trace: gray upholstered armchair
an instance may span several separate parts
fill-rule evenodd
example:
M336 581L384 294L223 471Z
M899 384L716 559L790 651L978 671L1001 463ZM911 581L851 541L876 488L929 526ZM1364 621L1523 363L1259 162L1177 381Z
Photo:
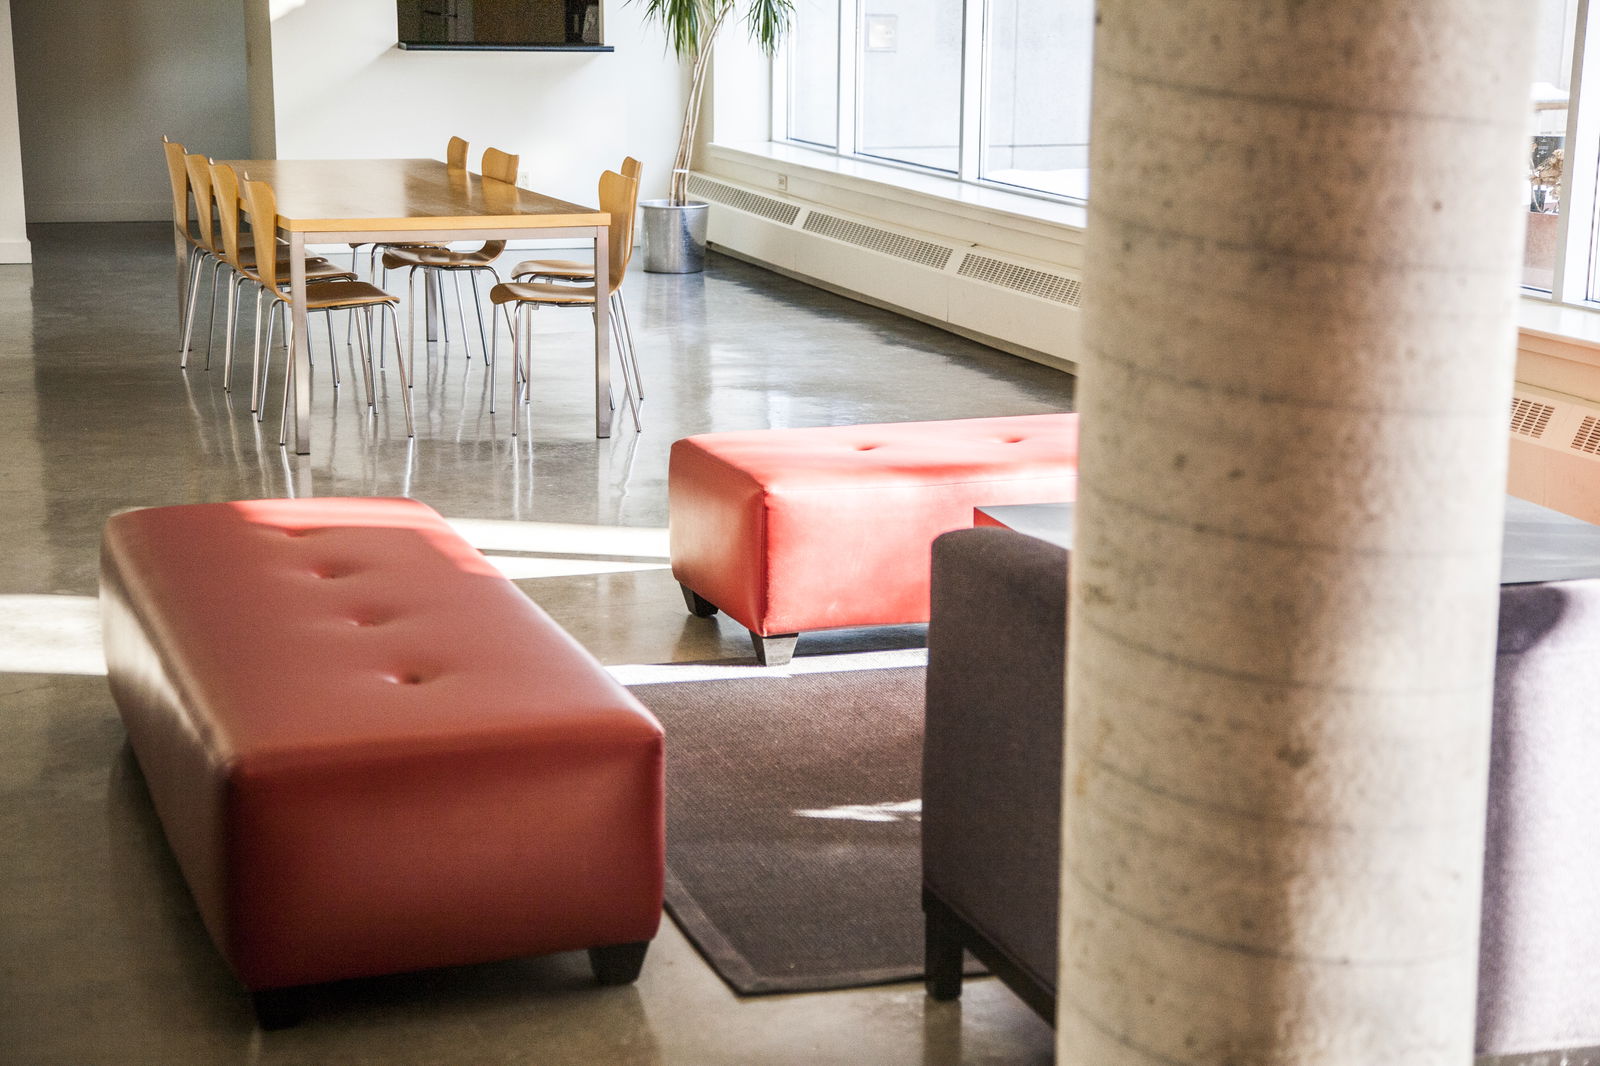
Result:
M929 993L939 1000L960 995L964 949L971 951L1048 1021L1054 1019L1062 757L1067 549L1005 529L989 527L950 532L934 541L923 781L923 903L926 919L926 968Z
M934 543L924 774L924 907L926 915L928 991L939 1000L960 995L962 948L970 950L1048 1021L1054 1017L1067 550L1005 529L981 528L945 534ZM1600 791L1591 783L1600 771L1600 579L1507 584L1502 587L1485 860L1477 1035L1478 1054L1502 1055L1600 1045L1600 912L1594 888L1600 876Z

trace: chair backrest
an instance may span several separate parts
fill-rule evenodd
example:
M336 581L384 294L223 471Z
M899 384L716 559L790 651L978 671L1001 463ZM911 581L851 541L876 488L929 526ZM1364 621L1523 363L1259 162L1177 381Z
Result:
M242 270L240 256L239 179L233 168L229 165L212 163L210 169L211 184L215 198L221 235L222 257L232 267Z
M452 136L448 143L446 157L447 168L454 170L462 170L466 169L469 147L469 143L460 137Z
M625 158L621 166L621 172L623 176L632 179L638 185L642 183L642 175L643 165L641 161L631 156ZM632 230L630 229L629 239L626 249L622 269L626 269L635 248L632 239ZM637 204L637 186L635 192L635 207ZM633 226L633 220L630 215L629 225Z
M612 219L608 231L609 281L608 296L616 292L622 282L632 249L634 224L637 203L638 181L613 171L607 171L601 175L598 191L600 209L608 213Z
M264 181L250 180L247 175L242 184L244 209L248 217L257 242L256 269L258 280L269 293L276 293L279 282L277 276L275 238L277 230L276 194L270 184Z
M189 241L193 242L197 240L189 225L189 183L185 160L186 152L184 146L163 136L163 147L169 173L173 203L173 217L175 229Z
M204 247L214 253L220 252L213 223L214 217L214 202L210 174L210 160L204 154L186 154L184 160L188 181L196 206L199 240Z
M519 156L506 153L492 147L485 150L482 160L481 171L484 177L515 185L520 161Z

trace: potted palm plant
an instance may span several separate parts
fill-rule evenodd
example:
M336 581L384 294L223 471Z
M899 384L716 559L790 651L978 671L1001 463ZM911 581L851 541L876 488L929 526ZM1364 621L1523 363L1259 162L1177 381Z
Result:
M640 205L644 232L644 270L662 273L688 273L703 270L707 204L688 201L687 184L703 93L713 46L725 23L740 14L751 39L769 56L773 55L788 30L793 13L793 0L641 0L646 21L660 24L675 55L691 65L690 85L667 199L643 201Z

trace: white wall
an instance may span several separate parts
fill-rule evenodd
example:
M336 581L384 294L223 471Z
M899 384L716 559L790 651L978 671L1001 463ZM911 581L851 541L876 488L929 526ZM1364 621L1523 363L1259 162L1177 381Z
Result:
M272 105L277 153L280 158L328 158L441 157L449 136L458 134L472 143L471 168L476 170L483 148L493 146L520 154L525 186L579 203L594 204L598 177L631 153L645 163L643 197L664 196L685 92L683 68L665 52L659 30L641 25L639 6L607 0L604 13L606 43L616 46L613 53L404 51L396 47L396 10L393 0L247 0L271 10Z
M31 249L25 231L25 212L18 112L15 88L11 19L9 6L0 1L0 263L31 263Z
M245 154L249 144L242 5L235 0L12 0L24 176L29 222L171 219L171 195L160 138L165 133L192 149L224 158Z

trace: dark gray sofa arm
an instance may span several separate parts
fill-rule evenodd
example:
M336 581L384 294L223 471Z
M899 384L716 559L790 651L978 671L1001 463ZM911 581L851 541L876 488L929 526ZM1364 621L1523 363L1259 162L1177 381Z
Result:
M1600 579L1503 586L1501 594L1481 932L1477 1048L1479 1054L1506 1054L1600 1044L1600 914L1595 894L1600 882L1600 817L1593 780L1600 771Z
M945 534L934 542L923 773L924 904L929 917L929 987L937 999L959 995L962 946L973 952L1052 1022L1056 961L1068 551L1064 548L1005 529L982 527Z

